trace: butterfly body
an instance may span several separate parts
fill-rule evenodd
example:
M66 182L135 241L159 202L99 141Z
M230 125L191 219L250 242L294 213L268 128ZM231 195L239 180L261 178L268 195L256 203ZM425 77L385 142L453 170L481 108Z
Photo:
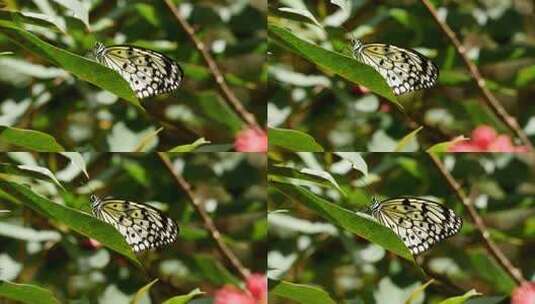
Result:
M456 234L462 226L462 219L458 216L450 209L436 202L422 198L412 197L398 197L379 202L374 198L370 208L372 216L385 226L391 229L404 243L408 247L412 254L416 255L428 250L431 246L440 241Z
M124 200L112 199L101 199L94 195L91 195L91 208L94 215L99 219L115 227L123 236L132 248L134 252L138 252L167 245L172 243L176 240L179 230L179 228L173 220L164 215L157 209L148 205Z
M171 92L179 88L182 82L184 73L181 67L174 61L165 55L152 50L126 45L105 46L101 43L97 43L93 51L96 60L103 65L116 71L127 81L138 98L146 98L165 93Z
M353 56L360 62L370 66L376 70L386 81L397 96L409 92L431 87L435 85L437 81L439 73L437 66L423 55L414 50L405 49L391 45L377 43L365 44L358 40L353 44Z

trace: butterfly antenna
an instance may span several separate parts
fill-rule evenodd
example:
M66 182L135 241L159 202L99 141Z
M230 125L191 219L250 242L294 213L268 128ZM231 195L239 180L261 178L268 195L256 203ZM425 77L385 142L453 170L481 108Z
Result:
M95 202L99 200L98 196L95 194L91 186L89 174L88 172L87 174L85 170L83 176L85 177L86 181L86 185L89 190L90 197L90 201L91 203ZM80 181L80 186L83 186L83 181Z

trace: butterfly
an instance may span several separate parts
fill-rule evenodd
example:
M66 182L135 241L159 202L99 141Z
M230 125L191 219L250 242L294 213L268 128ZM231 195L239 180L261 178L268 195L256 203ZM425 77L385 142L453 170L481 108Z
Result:
M91 195L90 199L92 212L97 218L113 226L118 230L135 252L161 247L172 243L176 240L179 230L177 224L170 218L164 215L157 209L148 205L133 202L125 200L111 199L101 199L95 195Z
M168 57L158 52L138 47L123 45L105 46L98 41L92 51L97 62L119 73L129 84L131 88L140 99L171 92L179 88L182 82L184 73L181 67L174 61Z
M360 40L356 40L353 45L353 56L360 62L370 66L378 72L385 79L387 83L397 96L409 92L431 87L436 84L439 73L437 66L423 55L414 50L405 49L391 45L377 43L367 44L363 44Z
M427 250L434 244L459 232L462 225L462 219L454 213L454 211L436 202L422 198L410 197L398 197L385 200L380 202L373 198L371 208L370 206L372 216L379 222L393 231L403 242L409 249L413 255L417 255Z

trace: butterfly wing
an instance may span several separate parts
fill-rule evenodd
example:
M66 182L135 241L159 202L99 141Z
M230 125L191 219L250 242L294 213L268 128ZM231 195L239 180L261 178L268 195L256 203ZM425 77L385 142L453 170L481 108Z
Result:
M161 247L174 242L177 237L179 229L175 222L171 219L162 214L159 210L147 205L123 200L117 200L111 199L109 200L100 200L96 203L92 203L92 210L96 217L105 222L114 226L123 236L135 252Z
M431 87L435 85L438 77L439 71L435 64L417 51L400 48L395 46L375 43L377 44L368 44L360 45L354 52L355 56L359 61L372 67L385 79L396 95L400 95L409 92Z
M414 255L422 253L438 242L457 233L460 229L462 225L462 219L455 214L452 210L438 203L426 199L411 197L403 197L389 199L372 206L372 214L379 222L388 227L399 237Z
M160 53L147 49L125 45L120 45L105 47L101 44L97 44L95 51L95 57L98 62L118 72L128 83L138 98L145 98L174 91L180 87L183 77L183 71L178 64L168 57Z

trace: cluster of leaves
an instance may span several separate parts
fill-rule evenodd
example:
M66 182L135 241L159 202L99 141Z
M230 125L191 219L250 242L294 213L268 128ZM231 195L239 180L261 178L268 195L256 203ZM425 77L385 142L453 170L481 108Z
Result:
M440 29L421 1L341 1L314 0L305 2L270 1L268 25L270 58L268 86L270 94L268 109L271 146L293 151L306 151L302 147L316 146L313 151L416 151L420 150L447 151L449 144L460 136L469 137L472 130L483 124L490 125L501 133L507 133L508 129L481 100L481 94L451 42ZM535 84L535 48L528 42L533 39L527 20L533 17L520 6L516 6L511 2L502 2L497 6L490 2L466 1L460 3L448 1L432 1L444 20L460 37L467 50L467 55L481 70L487 86L529 136L535 135L535 111L531 98ZM432 60L440 69L438 86L424 91L395 97L383 78L370 67L362 64L352 58L351 41L355 37L366 43L382 43L415 49Z
M268 220L269 230L268 275L270 279L270 303L286 303L287 299L300 303L420 303L437 303L455 296L468 298L476 294L472 289L482 294L477 303L499 303L512 292L516 284L503 268L492 259L463 206L426 153L371 153L362 155L358 153L339 152L335 153L271 153L268 170ZM442 159L457 180L472 197L477 210L487 224L490 235L509 258L527 277L535 271L535 264L529 255L531 244L525 241L533 238L535 230L533 189L534 159L528 154L494 154L482 155L457 153L441 155ZM380 200L403 195L425 197L440 202L453 209L465 221L462 230L454 237L441 242L424 255L414 258L392 231L374 221L368 214L372 195ZM439 280L427 285L429 278L424 272ZM321 298L322 302L312 301Z
M68 300L85 299L93 303L125 303L130 300L136 303L149 297L157 304L179 295L191 295L185 300L168 303L184 303L199 292L206 293L199 301L207 300L215 290L225 284L241 285L235 270L221 256L204 223L193 207L188 197L176 185L172 176L155 154L86 154L82 156L72 153L31 155L26 153L11 153L1 156L0 209L11 211L0 215L0 298L7 298L26 303L64 303ZM192 186L195 195L221 232L225 243L239 256L242 263L254 272L265 273L267 223L265 216L265 158L262 154L214 153L168 154L176 168ZM91 215L89 197L91 191L102 197L108 196L140 202L149 202L177 222L180 228L178 239L175 243L160 250L134 255L122 237L112 226L98 220ZM86 162L90 179L88 183L82 171Z
M212 143L199 149L223 151L231 150L234 137L245 125L224 101L209 69L190 39L181 28L164 1L140 2L77 1L56 1L26 2L10 1L0 9L0 149L7 150L20 149L38 151L144 151L193 150L208 142ZM195 27L196 34L215 59L225 78L243 105L263 123L265 116L265 89L264 56L266 49L264 7L248 1L226 4L214 2L179 1L178 8L183 17ZM119 74L92 61L89 56L96 41L101 41L106 45L127 44L140 46L164 53L178 62L185 71L184 83L176 93L139 101ZM198 144L181 147L194 142Z

